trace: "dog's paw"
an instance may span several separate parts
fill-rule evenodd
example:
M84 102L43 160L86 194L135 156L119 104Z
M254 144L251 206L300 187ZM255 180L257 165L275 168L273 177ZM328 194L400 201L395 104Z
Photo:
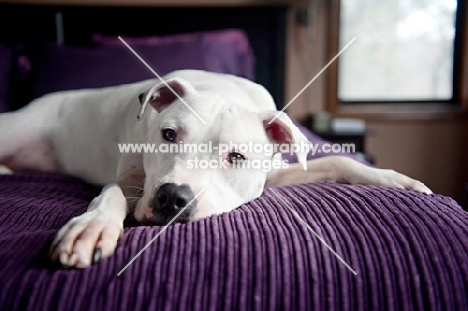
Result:
M97 211L90 211L72 219L60 230L51 246L49 255L53 261L59 262L66 267L85 268L97 262L102 258L108 257L113 254L118 241L123 234L123 224L111 219L104 214Z
M393 170L383 169L378 169L379 181L379 185L394 188L409 189L418 191L424 193L429 194L433 193L425 184L417 180L411 178L403 174L397 172Z
M0 165L0 175L10 175L14 173L13 170L12 170L8 167L4 165Z

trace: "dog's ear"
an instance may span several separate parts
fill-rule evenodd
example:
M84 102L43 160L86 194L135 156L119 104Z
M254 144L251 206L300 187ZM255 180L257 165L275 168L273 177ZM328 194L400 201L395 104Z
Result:
M151 88L148 92L142 93L138 96L141 106L137 119L140 119L144 113L147 104L150 104L156 111L161 112L165 108L178 99L180 99L190 92L193 92L194 90L193 86L186 80L179 77L176 77L157 84Z
M310 143L308 140L286 114L278 111L265 111L258 114L259 115L266 133L268 137L272 142L280 144L289 144L292 149L289 150L294 150L299 162L305 171L307 168L307 155L310 150ZM293 149L292 145L295 145Z

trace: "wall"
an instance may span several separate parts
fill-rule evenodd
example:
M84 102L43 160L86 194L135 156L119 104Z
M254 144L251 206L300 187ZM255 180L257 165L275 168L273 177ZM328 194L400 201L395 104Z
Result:
M322 1L318 1L317 12L313 21L313 27L308 28L297 24L296 12L303 7L303 1L296 0L289 11L287 31L286 66L285 105L321 70L326 63L325 58L325 32L326 28L325 7ZM321 75L290 105L287 111L290 115L298 119L302 118L308 114L322 110L324 106L325 86L325 75Z
M422 181L430 187L434 192L453 197L460 202L464 202L465 196L464 188L468 181L468 120L441 120L437 121L378 121L366 122L372 133L368 138L366 144L366 151L375 157L377 166L384 168L391 168ZM323 67L329 60L325 59L326 35L326 18L323 1L319 1L317 9L318 13L312 31L296 23L296 12L303 2L299 1L294 1L293 9L289 12L288 26L286 84L286 102L293 98ZM298 119L304 119L308 114L322 110L325 106L325 75L322 75L298 98L291 105L287 111L290 115ZM308 35L313 32L313 39Z
M369 137L366 144L367 152L375 156L377 166L384 168L391 168L404 173L425 183L435 192L450 196L462 203L465 198L464 187L468 182L468 174L467 170L468 156L467 144L468 128L466 121L428 121L408 122L400 121L398 122L367 122L368 127L374 132Z

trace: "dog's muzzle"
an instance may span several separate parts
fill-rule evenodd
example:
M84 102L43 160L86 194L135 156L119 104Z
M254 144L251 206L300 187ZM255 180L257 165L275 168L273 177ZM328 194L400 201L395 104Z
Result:
M153 198L150 205L153 211L154 217L154 222L159 225L165 225L170 221L180 212L184 210L177 218L174 222L188 222L190 218L190 215L197 205L197 201L193 199L194 195L189 185L186 184L178 185L174 183L165 183L159 187Z

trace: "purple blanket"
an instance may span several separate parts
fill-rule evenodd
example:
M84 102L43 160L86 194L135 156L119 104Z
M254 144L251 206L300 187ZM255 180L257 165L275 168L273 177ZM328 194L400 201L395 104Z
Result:
M300 310L468 310L468 215L452 199L437 195L426 195L404 190L391 190L377 187L328 184L301 185L276 189L297 212L319 234L359 273L355 276L299 221L267 189L262 197L232 212L194 222L170 227L118 278L117 274L163 227L127 227L114 256L89 269L81 270L55 268L46 258L47 249L58 229L72 217L84 212L90 200L99 192L98 188L69 177L54 175L25 174L11 176L0 176L0 310Z

